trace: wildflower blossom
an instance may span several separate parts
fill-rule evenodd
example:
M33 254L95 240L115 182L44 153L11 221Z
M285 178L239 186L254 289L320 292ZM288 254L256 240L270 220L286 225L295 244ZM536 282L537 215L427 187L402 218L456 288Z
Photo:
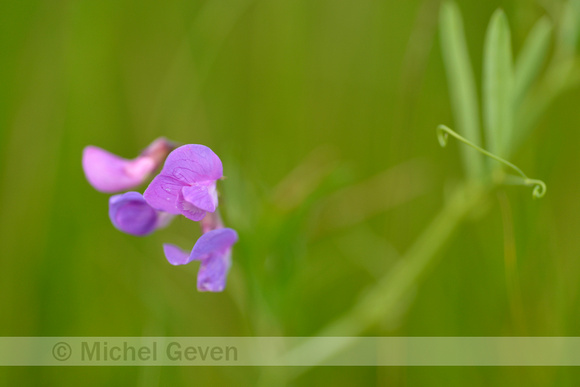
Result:
M197 241L190 254L189 254L178 247L170 244L164 244L164 250L167 260L174 265L181 265L186 264L194 260L200 261L201 263L197 279L197 287L199 291L206 291L219 292L225 289L227 274L231 266L231 255L232 245L237 242L238 238L237 232L230 228L219 228L205 233Z
M131 191L123 194L112 196L109 200L109 216L111 221L116 228L126 233L138 236L148 235L157 229L166 226L174 215L154 210L144 199L140 193Z
M145 200L154 208L173 214L181 214L194 221L199 221L204 218L207 212L214 212L218 204L218 200L215 182L223 177L222 163L218 156L208 147L201 145L184 145L170 153L159 175L154 178L144 193Z
M98 190L104 192L114 192L131 188L142 183L166 159L160 174L155 176L143 194L133 191L113 196L109 200L109 216L114 226L121 231L138 236L148 235L157 229L166 226L175 215L181 214L194 221L200 221L203 234L196 242L190 253L172 244L163 244L166 259L173 265L183 265L195 260L201 263L197 278L197 290L217 292L224 290L231 263L232 246L238 239L237 231L225 227L217 210L218 200L215 182L223 177L222 164L218 156L210 149L202 145L184 145L172 151L174 147L164 139L157 139L137 159L127 160L94 146L87 146L83 153L83 167L88 181Z
M174 147L170 142L163 138L158 138L136 158L131 160L120 157L96 146L87 146L83 151L82 165L87 179L92 186L99 191L107 193L113 193L134 188L142 184L147 177L159 167L168 154Z

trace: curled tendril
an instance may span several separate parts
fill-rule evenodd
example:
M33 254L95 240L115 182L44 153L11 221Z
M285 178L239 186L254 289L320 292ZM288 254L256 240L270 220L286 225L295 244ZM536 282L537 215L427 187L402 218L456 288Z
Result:
M446 130L444 129L449 129L442 125L437 128L437 135L438 141L441 147L445 148L448 142L448 134Z
M533 186L533 198L542 198L545 194L547 189L546 185L543 181L539 180L526 178L522 178L518 176L509 175L505 178L504 182L507 184L520 185L529 186Z
M547 189L546 185L543 181L539 180L531 180L530 183L534 185L533 194L534 198L542 198L545 194Z
M481 153L507 166L519 174L522 178L514 176L509 181L509 183L519 185L530 186L534 186L532 194L534 198L540 198L545 195L547 188L545 183L540 180L528 178L521 169L508 161L496 155L495 155L476 145L471 142L444 125L439 125L437 128L437 137L440 145L443 147L447 146L449 134L458 140L475 149Z

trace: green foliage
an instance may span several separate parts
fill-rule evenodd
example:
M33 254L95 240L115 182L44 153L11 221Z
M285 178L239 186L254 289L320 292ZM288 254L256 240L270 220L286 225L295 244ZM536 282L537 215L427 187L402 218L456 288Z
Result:
M451 99L451 103L459 132L469 138L477 145L481 144L480 120L477 94L473 72L471 68L467 46L464 35L463 23L459 9L454 2L444 2L441 7L439 21L442 52L445 64ZM462 155L468 176L472 178L481 178L484 168L482 159L479 154L464 149Z
M532 85L536 80L545 63L551 41L553 27L551 21L546 17L542 17L534 26L527 37L515 64L514 77L513 103L515 108L519 107Z
M492 16L486 35L484 51L483 78L483 105L486 147L493 153L504 155L507 151L509 143L513 133L513 117L514 107L513 76L511 42L511 35L504 11L498 10Z

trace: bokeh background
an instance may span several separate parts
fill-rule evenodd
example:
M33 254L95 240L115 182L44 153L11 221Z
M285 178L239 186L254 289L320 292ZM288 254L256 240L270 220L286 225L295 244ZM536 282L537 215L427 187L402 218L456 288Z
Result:
M147 1L3 0L0 9L0 336L310 336L349 309L362 293L387 272L440 209L450 188L463 178L457 144L441 150L434 135L437 124L453 124L437 29L438 0L187 0ZM531 176L545 180L550 190L544 200L532 200L530 189L513 187L498 190L452 237L434 266L399 310L383 324L368 330L364 335L429 336L580 336L580 227L579 90L570 90L556 100L512 160ZM86 181L81 167L82 148L90 143L131 159L159 135L179 142L207 144L222 158L227 179L220 183L221 205L227 224L240 232L227 289L221 295L196 292L196 264L175 268L164 260L161 244L168 241L189 248L200 234L198 225L183 218L145 239L123 234L112 227L107 215L107 195L96 192ZM572 368L445 368L317 368L305 372L290 385L495 385L499 384L574 385L580 373ZM135 368L26 368L0 369L0 385L138 385L255 385L262 370L255 368ZM509 19L516 54L533 23L543 14L557 15L562 1L458 1L463 14L472 63L480 80L483 42L488 20L496 7L503 7ZM506 264L505 245L514 241L517 265Z

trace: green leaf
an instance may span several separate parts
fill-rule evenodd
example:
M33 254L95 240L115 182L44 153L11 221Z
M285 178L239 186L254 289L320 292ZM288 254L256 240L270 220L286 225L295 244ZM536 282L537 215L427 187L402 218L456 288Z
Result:
M558 51L555 55L562 57L566 57L573 56L576 51L576 45L577 45L580 32L580 0L570 0L565 3L562 14L562 19L559 26L558 35Z
M484 50L483 77L483 101L484 121L487 149L491 152L502 156L509 152L509 145L513 136L513 124L514 108L513 87L514 81L512 64L511 37L507 18L502 10L497 10L492 16L486 35Z
M534 26L530 32L517 59L515 66L514 79L514 104L517 108L524 99L532 84L536 79L545 62L549 47L553 28L551 21L546 17L542 17Z
M470 62L464 34L463 24L460 12L456 4L452 2L444 2L440 11L440 33L442 53L447 75L450 97L456 126L461 134L477 145L481 145L481 140L477 94L474 77ZM462 155L468 178L478 178L482 176L484 171L484 160L480 155L464 148Z

